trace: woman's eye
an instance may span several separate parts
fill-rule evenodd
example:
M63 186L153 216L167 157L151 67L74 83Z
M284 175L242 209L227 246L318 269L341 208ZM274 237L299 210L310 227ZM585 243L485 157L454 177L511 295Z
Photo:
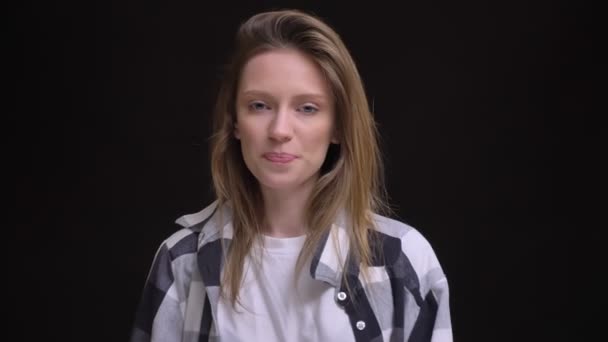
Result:
M250 109L256 111L261 111L269 108L267 105L262 102L252 102L249 106Z
M299 108L299 111L306 113L314 113L318 111L318 108L312 105L304 105Z

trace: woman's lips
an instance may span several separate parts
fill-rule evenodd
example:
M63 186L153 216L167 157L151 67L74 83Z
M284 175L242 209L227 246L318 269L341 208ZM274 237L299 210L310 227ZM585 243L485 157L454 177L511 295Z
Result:
M266 159L272 162L279 163L288 163L292 161L297 158L296 156L291 154L285 153L278 153L272 152L270 153L266 153L262 156Z

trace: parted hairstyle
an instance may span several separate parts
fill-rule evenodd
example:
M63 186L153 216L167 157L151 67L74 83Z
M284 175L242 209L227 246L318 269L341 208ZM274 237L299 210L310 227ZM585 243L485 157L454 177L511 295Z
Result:
M371 265L372 247L368 232L375 230L371 214L390 211L386 201L381 152L379 148L377 127L369 107L363 84L354 61L339 35L326 23L317 16L297 10L281 10L256 14L242 23L236 35L236 48L221 83L213 116L213 132L210 143L211 151L211 172L215 194L220 208L227 204L232 212L233 238L225 253L222 294L227 295L233 306L238 300L239 289L242 281L244 260L255 240L261 237L264 220L263 200L259 183L245 165L239 142L234 136L236 117L236 99L240 76L245 65L254 55L274 49L293 49L310 57L316 64L328 83L334 101L335 122L338 144L331 144L306 207L307 237L297 263L297 269L301 270L304 262L310 258L324 233L329 229L339 213L343 212L348 221L351 257L356 257L363 267Z

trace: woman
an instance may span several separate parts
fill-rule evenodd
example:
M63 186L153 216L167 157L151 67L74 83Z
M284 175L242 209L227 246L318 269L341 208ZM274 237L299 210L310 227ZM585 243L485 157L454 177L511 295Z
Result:
M137 314L131 341L452 341L447 280L431 246L419 232L405 224L380 215L385 209L381 162L376 129L356 66L339 36L327 25L315 17L296 10L260 13L243 23L237 34L237 48L220 90L215 111L211 159L212 174L217 200L199 213L184 216L176 221L184 227L162 243L154 260Z

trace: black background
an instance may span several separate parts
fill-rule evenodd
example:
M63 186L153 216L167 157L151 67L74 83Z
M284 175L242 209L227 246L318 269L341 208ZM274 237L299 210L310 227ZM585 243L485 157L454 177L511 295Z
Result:
M570 119L586 107L590 88L577 64L591 47L591 40L582 34L588 23L575 5L554 2L410 1L398 6L380 2L340 3L161 1L83 2L22 2L13 10L8 31L10 68L17 76L8 97L17 134L10 144L16 166L16 223L9 282L16 286L14 314L21 337L82 341L123 341L128 338L137 302L154 253L160 242L175 230L174 220L183 214L198 211L212 201L208 165L208 143L210 113L220 77L221 64L228 58L237 24L260 10L294 7L311 11L325 19L343 38L359 66L381 132L389 194L399 219L417 227L432 243L450 281L453 328L456 341L521 341L566 339L571 332L565 323L569 318L570 285L568 245L562 229L573 222L570 211L557 199L572 190L562 158L574 149L567 139L582 129Z

